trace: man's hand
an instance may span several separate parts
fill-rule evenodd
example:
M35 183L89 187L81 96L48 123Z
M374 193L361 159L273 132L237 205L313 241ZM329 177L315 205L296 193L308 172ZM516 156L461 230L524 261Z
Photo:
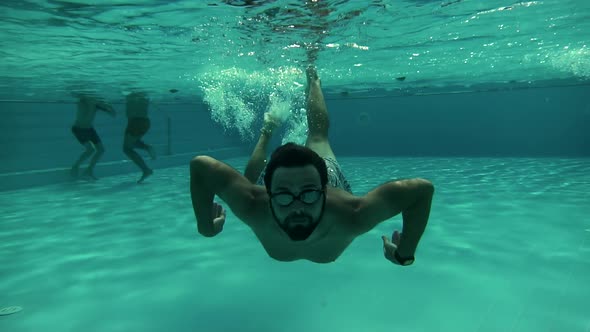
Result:
M116 112L114 108L110 105L107 104L106 106L106 110L105 111L114 118L116 117Z
M225 209L219 204L215 202L213 202L213 217L212 215L213 221L213 229L214 231L213 236L214 236L220 233L223 229L224 223L225 223L226 213Z
M391 240L386 236L382 236L383 244L383 249L385 258L397 265L401 265L394 256L397 249L400 243L401 235L400 231L395 230L392 236L392 240Z
M116 112L113 107L110 104L100 101L98 103L97 101L96 108L97 108L107 113L113 117L116 117Z

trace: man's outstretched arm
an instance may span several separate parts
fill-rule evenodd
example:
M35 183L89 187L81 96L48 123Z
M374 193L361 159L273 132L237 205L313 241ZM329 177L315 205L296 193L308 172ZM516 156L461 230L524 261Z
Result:
M430 212L432 199L434 192L434 187L431 182L423 179L411 179L388 182L374 189L361 199L357 213L359 229L361 233L367 232L381 222L393 217L401 212L403 219L403 228L400 243L397 250L402 257L406 257L413 256L427 224Z
M229 166L213 158L206 156L197 156L190 161L190 188L192 203L197 223L199 233L205 236L210 237L216 235L213 223L213 203L215 195L218 195L221 199L227 203L232 211L238 218L247 223L252 220L252 216L255 211L254 205L257 197L256 193L260 191L243 176L237 171Z
M116 116L116 112L113 107L109 104L105 102L101 101L98 101L96 104L96 108L105 112L114 117Z

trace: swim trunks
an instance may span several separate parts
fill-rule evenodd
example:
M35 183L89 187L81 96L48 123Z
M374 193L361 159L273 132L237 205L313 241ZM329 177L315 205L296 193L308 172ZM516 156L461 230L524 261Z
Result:
M94 128L82 128L74 126L72 126L71 130L74 135L76 138L80 143L80 144L84 144L89 141L96 145L97 144L101 143L101 140L98 135Z
M349 183L346 179L342 171L340 166L336 160L332 158L323 158L325 162L327 169L328 181L328 185L337 188L342 189L352 194L351 187ZM264 186L264 176L266 172L266 166L261 173L258 179L256 184Z
M146 134L150 127L150 122L149 118L143 117L136 117L128 119L128 123L126 128L125 133L131 135L131 136L140 137Z

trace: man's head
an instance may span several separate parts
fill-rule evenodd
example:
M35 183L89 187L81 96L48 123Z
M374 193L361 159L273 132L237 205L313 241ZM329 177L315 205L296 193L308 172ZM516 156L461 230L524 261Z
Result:
M305 240L316 228L323 214L325 201L325 190L327 183L327 170L324 160L311 149L292 143L287 143L274 151L267 165L264 180L266 188L270 198L270 206L275 220L291 239L297 241Z

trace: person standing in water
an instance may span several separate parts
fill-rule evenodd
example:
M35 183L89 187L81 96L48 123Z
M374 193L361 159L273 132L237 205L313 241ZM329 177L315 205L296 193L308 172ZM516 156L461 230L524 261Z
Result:
M103 111L115 118L116 113L112 106L90 95L82 94L77 97L79 97L75 122L71 129L73 134L79 142L85 149L76 161L71 168L70 173L73 178L78 178L80 165L87 159L92 156L87 168L84 172L82 176L94 180L98 180L94 174L94 169L98 161L105 152L101 139L94 128L93 124L97 110Z
M128 121L124 136L123 151L142 171L142 176L136 183L142 183L148 177L153 174L153 170L148 167L144 160L134 149L140 149L145 150L150 156L152 160L156 158L155 150L152 145L146 144L141 138L149 131L151 123L148 114L149 100L145 93L141 92L134 92L127 95L126 100L126 114Z

